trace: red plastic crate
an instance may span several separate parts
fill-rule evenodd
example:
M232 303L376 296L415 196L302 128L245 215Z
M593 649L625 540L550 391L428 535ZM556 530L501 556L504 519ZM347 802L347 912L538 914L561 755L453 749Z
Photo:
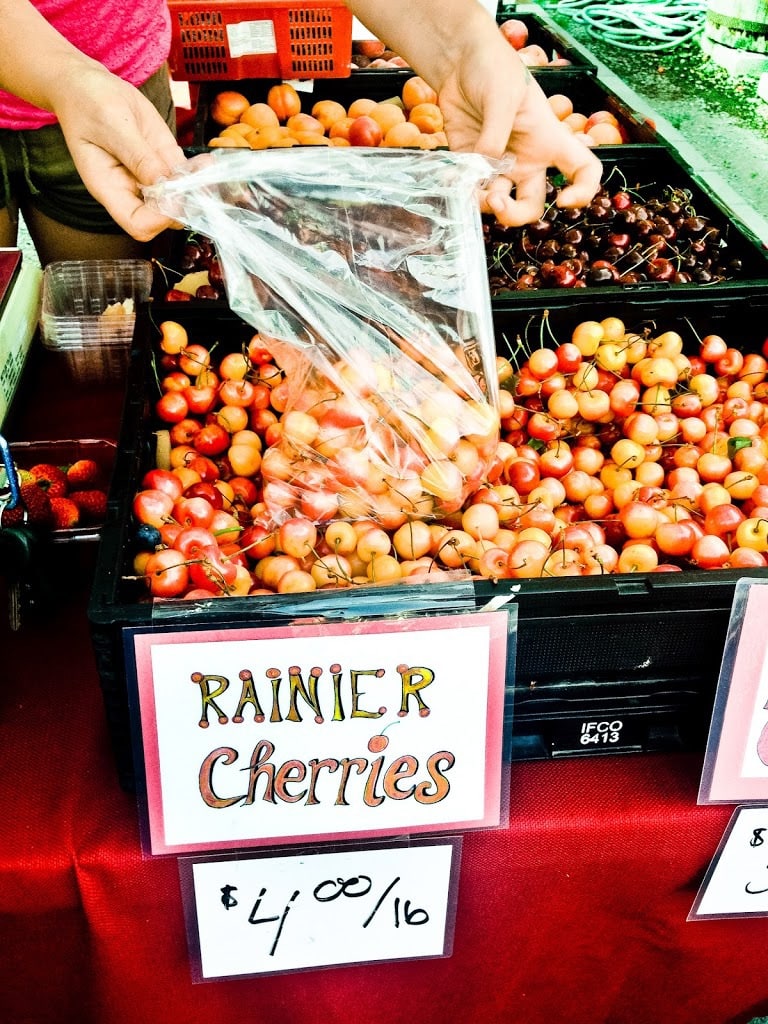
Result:
M268 3L238 0L168 0L172 23L172 41L169 62L174 79L190 81L257 78L303 79L345 77L351 73L352 12L339 0L272 0Z

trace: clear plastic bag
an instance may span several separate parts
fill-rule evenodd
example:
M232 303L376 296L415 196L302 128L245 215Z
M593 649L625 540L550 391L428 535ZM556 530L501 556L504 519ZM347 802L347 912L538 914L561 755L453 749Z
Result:
M495 171L483 156L447 152L312 147L305 150L219 151L194 158L181 174L145 191L163 212L211 238L217 247L230 307L257 331L285 373L280 441L263 456L264 499L276 521L297 513L315 520L373 518L385 524L399 517L439 517L457 511L483 479L495 453L498 437L496 358L477 189Z

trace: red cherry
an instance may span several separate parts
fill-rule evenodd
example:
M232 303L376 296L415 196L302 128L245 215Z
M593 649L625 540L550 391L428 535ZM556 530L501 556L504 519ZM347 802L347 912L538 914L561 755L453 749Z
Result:
M216 423L209 423L202 427L200 431L195 435L192 442L195 449L202 455L211 457L223 454L230 445L230 435L223 427Z
M152 596L167 598L180 596L187 588L189 580L189 573L185 560L184 555L172 548L168 548L153 553L146 562L145 575Z
M223 494L210 482L201 480L190 485L184 493L187 498L203 498L209 502L213 508L218 509L223 508Z

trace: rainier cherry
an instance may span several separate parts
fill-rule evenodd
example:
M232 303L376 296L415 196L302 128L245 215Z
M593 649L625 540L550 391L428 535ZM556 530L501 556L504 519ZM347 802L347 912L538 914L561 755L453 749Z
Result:
M214 365L211 347L192 345L169 326L159 382L157 416L172 444L163 469L148 470L132 503L137 522L156 531L159 541L134 565L155 597L225 597L438 578L459 573L494 579L641 572L762 568L768 565L768 366L765 353L742 353L712 331L695 351L682 353L683 337L673 329L634 334L616 317L581 321L561 344L535 346L527 359L498 359L501 423L480 403L467 402L442 380L423 390L400 422L382 400L392 374L365 357L338 363L339 387L312 377L297 393L296 382L275 363L258 335L245 350L228 354ZM634 215L635 202L610 214Z

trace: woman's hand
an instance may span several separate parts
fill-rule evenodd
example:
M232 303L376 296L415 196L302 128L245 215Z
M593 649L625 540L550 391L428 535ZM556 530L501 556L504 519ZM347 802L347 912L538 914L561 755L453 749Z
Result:
M172 132L152 104L135 88L109 72L104 66L84 55L55 30L28 0L0 0L0 87L57 116L74 161L87 188L127 233L145 242L173 223L145 204L141 195L141 186L152 184L185 162Z
M481 53L471 47L449 74L439 93L439 104L443 112L447 137L451 150L480 152L492 158L508 157L510 166L492 181L482 200L484 212L492 212L501 223L509 226L530 223L542 215L545 202L547 169L558 169L570 182L558 195L558 206L585 206L598 191L603 167L592 151L558 120L542 90L521 62L508 42L497 32L499 43L492 55L484 45ZM515 199L509 198L512 184L515 188Z
M559 206L584 206L598 191L603 167L593 152L581 142L556 118L539 86L489 14L480 5L469 0L390 0L385 4L375 0L348 0L348 6L378 37L403 56L437 92L451 150L476 151L494 159L509 157L508 164L482 197L483 207L505 225L520 225L538 219L544 212L547 170L552 167L564 174L570 183L558 194ZM515 198L509 198L514 184Z
M84 69L61 91L54 108L76 167L89 192L105 207L116 222L130 235L140 241L148 241L163 230L176 225L143 200L141 188L169 175L185 163L185 158L170 129L154 106L136 89L97 65Z

